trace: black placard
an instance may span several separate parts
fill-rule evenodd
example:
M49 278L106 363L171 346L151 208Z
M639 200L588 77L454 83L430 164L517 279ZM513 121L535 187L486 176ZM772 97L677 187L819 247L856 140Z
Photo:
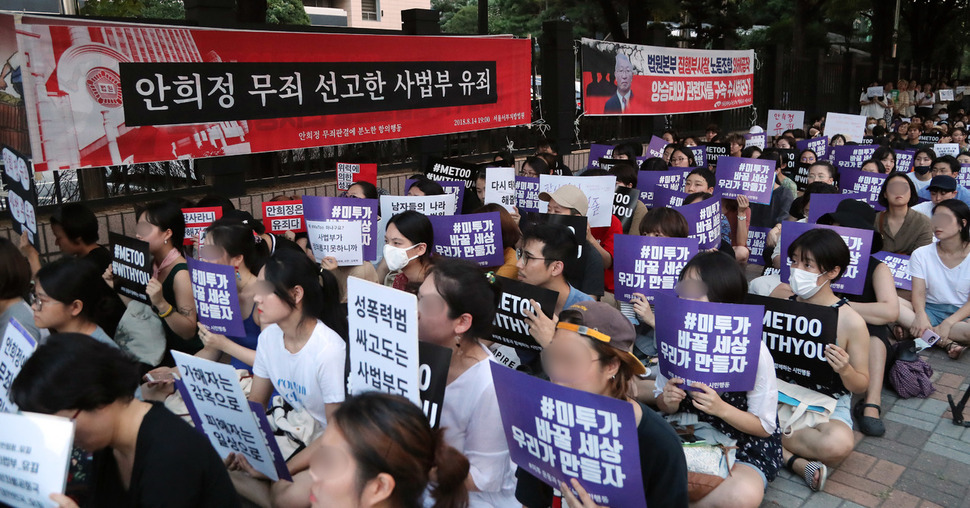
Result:
M151 257L148 243L140 240L115 233L109 231L109 241L111 245L113 279L116 292L121 295L150 305L150 301L145 290L147 284L151 277Z
M718 159L723 156L728 156L730 153L728 145L725 143L708 143L706 146L707 162L709 166L716 167Z
M4 169L2 181L8 194L6 198L7 208L11 215L13 229L18 234L27 233L27 238L31 245L37 246L37 227L36 214L38 199L32 166L28 158L19 152L7 146L2 146L2 154Z
M478 170L478 165L455 159L448 159L432 158L425 169L425 173L428 179L438 181L458 181L464 183L466 189L471 187L476 178Z
M630 188L618 186L614 195L613 210L613 214L620 220L622 228L624 234L629 234L630 228L632 224L633 217L639 197L640 191L636 188Z
M418 345L419 363L419 396L422 402L423 411L428 418L432 428L438 428L440 421L441 413L452 353L452 349L425 342L419 341Z
M529 309L532 313L536 312L529 302L530 298L538 303L542 312L551 319L558 299L558 294L554 291L498 276L503 293L495 317L492 335L493 341L515 348L540 351L542 348L529 333L529 327L524 318L523 309Z

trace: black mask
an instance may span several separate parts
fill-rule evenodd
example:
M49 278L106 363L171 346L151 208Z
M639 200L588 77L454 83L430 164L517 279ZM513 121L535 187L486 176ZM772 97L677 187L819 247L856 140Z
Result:
M931 166L914 166L914 172L919 175L924 175L930 171L931 170Z

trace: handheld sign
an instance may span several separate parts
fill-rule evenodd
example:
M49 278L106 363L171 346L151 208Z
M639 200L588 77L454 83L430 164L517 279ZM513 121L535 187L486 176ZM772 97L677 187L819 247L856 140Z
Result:
M798 141L796 141L796 148L799 154L806 149L811 150L816 156L816 160L822 160L826 158L828 154L828 144L829 138L825 136Z
M642 293L649 301L661 294L673 294L680 272L686 264L698 251L698 241L694 238L668 238L628 235L614 235L614 276L615 296L617 301L628 302L632 299L634 293Z
M883 262L891 271L894 279L894 284L897 289L912 290L912 280L909 268L910 256L901 254L880 251L871 255L875 258Z
M658 186L673 190L678 190L682 188L683 173L677 170L665 171L641 171L638 172L637 181L637 188L640 192L639 199L649 208L654 207L654 187Z
M756 133L742 134L745 141L745 148L750 146L754 146L762 150L764 150L767 141L767 137L766 133L762 132L763 133Z
M17 407L9 398L9 392L13 381L19 373L25 361L31 356L37 345L33 337L12 317L6 327L4 335L0 344L0 412L17 412Z
M54 507L59 506L48 497L52 493L64 493L74 437L74 422L66 418L34 413L0 413L0 505L19 507Z
M843 145L832 147L831 151L833 159L833 164L836 168L841 176L842 170L861 170L863 162L871 158L879 145Z
M913 167L913 163L915 155L915 150L894 150L896 157L896 162L895 171L907 173L911 171Z
M759 359L764 311L763 306L705 302L685 300L669 295L659 295L656 300L656 314L663 317L657 320L656 332L660 372L668 379L676 377L684 379L686 387L690 387L696 382L701 382L718 392L732 392L749 391L754 388Z
M945 155L950 155L956 158L960 153L960 145L957 143L937 143L933 145L933 149L937 157L941 157Z
M217 220L221 218L223 214L223 209L221 206L214 207L181 208L185 223L185 233L183 245L191 245L194 239L201 237L207 227Z
M197 430L205 434L220 457L225 458L232 452L244 455L253 468L275 481L281 479L290 480L288 470L273 435L265 435L259 419L266 419L264 411L253 411L240 386L235 369L230 365L215 362L176 351L171 351L181 375L181 380L176 383Z
M939 101L954 101L954 89L942 89L938 91Z
M588 211L586 215L591 227L607 227L611 225L613 196L615 192L616 179L614 175L591 177L544 175L539 175L539 182L540 192L552 194L560 187L564 185L573 185L579 188L588 200ZM540 212L545 213L548 208L548 202L540 201Z
M516 206L520 212L538 212L540 202L538 198L539 190L539 177L527 177L515 176L516 200Z
M300 199L291 201L262 202L263 223L267 233L276 234L281 234L287 231L300 232L306 232L306 227L303 214L303 203Z
M659 208L663 207L670 208L678 208L683 205L683 202L687 195L686 193L678 190L669 189L661 186L654 186L653 191L653 199L652 208Z
M474 182L478 166L477 164L470 163L455 159L436 159L434 158L429 160L429 166L426 170L426 175L429 179L437 181L454 181L461 182L464 188L470 188Z
M38 230L36 219L36 211L38 204L37 192L32 167L26 156L6 146L1 149L4 165L3 184L7 191L7 206L13 220L13 229L18 234L26 234L29 242L36 247Z
M516 348L542 351L541 347L530 334L530 328L524 317L525 310L535 313L540 311L552 320L559 293L551 290L502 277L498 277L502 293L493 324L492 341ZM531 305L530 300L536 301L540 305L538 310Z
M872 86L867 88L866 94L868 98L884 97L885 93L883 86Z
M115 289L118 294L150 305L150 301L145 291L147 284L151 278L149 243L140 240L115 233L109 231L109 241L112 246L112 267Z
M866 202L872 206L875 210L880 211L886 208L879 204L878 198L887 176L886 174L868 172L852 169L840 170L840 175L839 186L843 193L861 193Z
M572 478L577 479L597 505L630 508L646 508L639 453L637 427L632 405L626 401L560 386L507 368L493 362L490 366L504 429L512 461L527 472L556 489L563 483L569 485Z
M768 112L766 134L773 136L778 136L789 130L800 129L804 128L804 111L786 110L770 110Z
M752 159L733 157L723 157L719 160L718 173L718 185L722 198L736 198L742 195L748 197L751 203L770 204L775 167L775 161L763 159Z
M442 180L437 182L447 194L455 195L456 200L456 214L462 211L464 195L466 187L462 182ZM413 184L418 181L414 179L406 179L404 188L410 190Z
M785 221L782 226L779 252L781 253L785 262L781 262L781 281L788 281L790 274L790 259L787 258L788 246L803 233L811 229L820 228L831 229L840 235L848 247L850 254L850 263L845 272L837 281L830 283L833 291L857 295L863 294L872 244L873 231L871 230Z
M350 339L348 392L354 395L371 390L400 395L420 406L417 310L417 300L415 295L350 276L347 283L348 321Z
M655 157L662 158L664 150L668 143L662 138L652 135L646 151L647 157Z
M825 359L824 352L826 344L835 344L838 325L838 308L748 294L745 299L746 304L763 306L765 311L763 317L763 339L774 359L776 375L781 380L830 395L841 391L842 381Z
M622 229L625 234L629 233L640 192L637 188L618 186L614 194L613 209L613 215L617 217L620 221Z
M196 308L198 312L198 321L214 333L235 337L246 337L239 301L235 275L235 269L231 266L205 262L189 258L187 262L191 277L191 281Z
M830 139L837 134L842 134L846 139L846 141L853 141L857 142L861 141L865 134L865 129L867 117L863 115L844 114L829 112L826 116L824 128L824 134Z
M504 253L502 247L502 238L501 219L498 212L490 212L466 215L444 216L430 216L434 239L434 252L442 256L469 260L483 267L500 266L504 264Z
M386 195L380 196L380 214L382 220L407 210L414 210L426 215L453 215L457 213L457 199L455 195L447 193L443 195L423 196L390 196Z
M730 152L729 147L726 143L708 143L706 146L706 158L709 166L716 168L719 162L721 157L729 156Z
M377 211L378 201L371 199L341 198L334 197L303 196L303 214L307 223L314 221L318 222L339 221L360 223L360 244L363 249L363 260L377 260L377 247L378 243L375 238L375 232L377 228ZM317 241L323 246L323 240ZM341 253L336 249L334 253ZM318 250L314 250L315 256Z
M611 158L613 149L613 145L597 144L591 144L590 147L588 156L587 167L594 168L599 168L599 160L602 158Z
M421 406L432 427L436 429L439 425L452 354L452 349L421 341L418 345L420 394Z
M516 205L516 189L515 168L491 167L485 170L486 182L486 186L484 194L484 204L496 203L502 205L509 213L513 212Z
M338 162L336 166L337 180L337 189L343 191L347 191L355 182L367 182L376 185L377 167L377 163L366 163L362 164L356 163L346 163Z
M746 244L749 250L749 254L748 263L761 266L770 265L769 260L764 259L763 255L768 233L773 228L749 226L748 236Z
M707 147L704 145L699 145L697 146L687 147L694 154L695 163L697 167L708 167L708 162Z
M364 253L363 237L361 229L362 223L355 221L331 220L327 221L307 221L308 237L310 246L316 260L320 262L327 257L334 257L338 266L358 266L363 263Z
M710 249L717 248L721 241L721 208L720 195L716 195L700 202L682 206L677 209L687 220L689 227L689 237L698 240L701 249Z

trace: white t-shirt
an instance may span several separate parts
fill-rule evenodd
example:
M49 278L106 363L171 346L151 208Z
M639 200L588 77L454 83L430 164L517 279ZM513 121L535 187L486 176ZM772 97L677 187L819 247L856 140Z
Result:
M930 180L922 181L918 179L915 172L910 172L905 174L914 184L918 192L922 191L925 188L929 186Z
M937 248L938 244L934 243L916 249L911 256L909 267L910 275L924 280L926 284L926 303L945 304L961 306L967 303L970 292L970 255L966 258L955 268L947 268L940 259Z
M440 425L444 430L445 441L465 455L470 462L470 473L480 492L470 492L470 508L502 508L521 505L515 499L515 469L510 457L490 369L493 358L489 353L489 358L478 363L467 370L446 387L443 403Z
M282 328L275 324L270 325L259 334L253 371L255 376L269 379L278 393L296 409L305 408L324 429L326 425L325 404L344 402L346 344L338 334L318 320L306 344L297 353L291 353L284 348Z
M923 214L927 217L932 217L932 211L935 204L931 201L925 201L915 205L911 207L913 210Z
M758 366L756 373L755 385L753 389L747 392L748 412L758 416L764 430L770 434L774 432L776 427L778 398L777 381L775 374L775 365L769 349L764 342L759 340L760 344ZM667 383L668 379L658 371L654 393L657 398L662 397L662 389Z

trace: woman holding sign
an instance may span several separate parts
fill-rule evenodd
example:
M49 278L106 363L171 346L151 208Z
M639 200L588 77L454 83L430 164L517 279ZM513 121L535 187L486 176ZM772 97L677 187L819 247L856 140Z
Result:
M781 432L777 418L777 387L772 356L768 348L760 338L754 338L761 344L754 387L751 391L718 393L703 383L693 383L690 399L683 386L684 380L679 378L667 379L658 372L655 392L658 407L662 412L670 414L683 412L696 414L700 421L708 423L737 442L736 462L728 477L699 501L695 506L759 506L769 481L774 479L782 463ZM693 257L681 271L677 288L678 297L685 299L724 303L743 303L748 288L743 271L730 257L718 252L702 252Z
M821 490L826 480L827 468L836 466L850 454L855 445L850 407L852 393L865 393L869 382L868 362L869 334L865 319L847 303L847 299L838 297L831 288L831 284L842 276L850 263L849 249L842 237L833 230L820 228L807 231L790 244L787 254L791 261L790 287L796 301L839 308L837 343L825 345L824 356L829 365L838 375L836 382L824 395L835 399L837 403L828 421L797 430L782 439L787 467L797 474L802 475L807 485L814 490Z
M387 223L385 237L384 256L378 267L378 279L385 279L389 273L396 273L391 284L393 288L416 293L430 269L434 238L433 228L428 217L416 211L408 210L391 217Z

